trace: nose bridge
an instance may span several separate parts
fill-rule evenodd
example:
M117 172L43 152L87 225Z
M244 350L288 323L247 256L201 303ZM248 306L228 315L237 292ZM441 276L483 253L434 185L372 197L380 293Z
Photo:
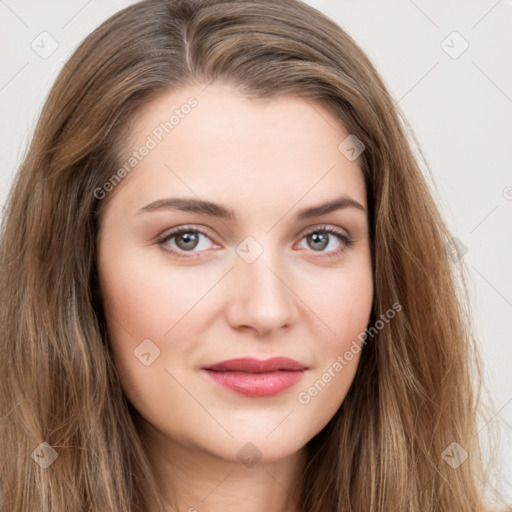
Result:
M233 304L233 310L238 312L232 320L236 323L252 326L259 330L268 330L286 325L293 321L295 308L293 295L286 285L286 266L279 248L271 245L269 241L271 237L267 237L261 242L252 237L248 237L237 246L237 254L233 276L234 283Z

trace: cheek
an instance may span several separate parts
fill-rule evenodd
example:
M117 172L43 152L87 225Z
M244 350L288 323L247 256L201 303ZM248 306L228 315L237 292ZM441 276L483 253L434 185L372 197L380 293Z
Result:
M197 267L193 268L166 265L165 256L156 255L152 260L145 254L149 248L125 248L119 251L114 251L116 242L103 246L98 259L98 269L112 355L125 389L129 395L136 396L143 394L143 387L148 391L153 385L155 390L160 386L157 380L151 381L152 377L173 366L172 362L177 359L182 360L197 348L192 333L202 327L196 316L194 307L200 303L203 313L209 302L201 300L214 284L211 273L207 275ZM191 338L191 343L177 344L171 340ZM117 253L122 256L111 257Z
M307 428L311 436L320 431L333 417L343 402L353 382L364 347L362 335L366 329L371 310L371 301L363 303L361 308L357 310L353 309L355 304L347 304L346 309L341 311L337 308L337 323L333 317L331 324L337 335L325 338L318 344L316 365L310 379L304 382L297 393L296 399L305 416L310 423ZM346 315L345 321L342 315Z
M338 350L346 350L347 346L363 332L366 330L370 318L373 299L373 287L371 281L367 282L360 282L356 285L348 289L346 288L335 297L333 297L329 306L329 317L331 321L332 330L337 334L332 337L335 345L337 345Z
M365 330L369 321L373 302L373 280L370 261L363 258L354 265L348 265L337 273L331 274L328 280L310 296L313 311L323 320L328 327L327 336L323 337L324 353L332 355L333 351L345 350L345 346ZM309 289L315 290L311 285Z
M172 384L171 379L165 372L169 357L181 357L177 346L170 355L165 344L171 336L164 337L185 313L184 306L188 301L185 297L189 289L180 277L180 272L166 272L162 267L147 263L147 258L140 257L140 250L122 249L122 257L111 257L111 248L105 245L98 261L98 269L108 329L108 336L113 360L125 394L143 417L150 415L153 408L162 409L165 403L166 390L164 384ZM177 329L182 327L180 322Z
M105 313L128 334L137 339L142 336L149 338L153 337L162 339L180 320L193 305L199 301L206 285L196 270L195 275L181 268L170 269L170 267L150 261L138 250L127 250L120 259L106 258L101 261L99 270L101 287L105 305Z
M102 245L98 259L98 269L101 292L103 297L104 310L107 321L110 345L117 365L121 372L132 372L138 369L134 351L146 339L152 340L159 348L161 336L172 327L172 313L178 304L179 298L169 285L168 279L153 266L145 263L143 258L137 257L138 251L134 248L127 247L113 240Z
M343 401L354 379L364 345L363 344L364 334L367 328L371 313L373 298L373 282L370 265L353 266L347 273L341 272L329 281L329 293L315 294L315 311L329 328L328 335L317 338L316 367L311 379L303 384L297 395L297 402L305 407L314 421L313 431L317 428L322 428L335 413Z

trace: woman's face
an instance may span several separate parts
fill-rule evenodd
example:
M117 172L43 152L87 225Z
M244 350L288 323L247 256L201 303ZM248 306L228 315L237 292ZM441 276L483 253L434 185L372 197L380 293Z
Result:
M298 451L330 421L342 402L354 378L362 345L358 338L369 322L373 291L365 183L357 162L347 147L347 133L336 118L319 104L291 97L256 102L241 98L228 85L211 85L203 91L197 86L169 93L150 104L134 122L131 140L127 145L127 175L120 184L104 186L109 204L102 216L98 244L98 265L112 352L126 396L143 417L143 430L153 439L177 449L197 450L230 461L274 461ZM275 357L293 359L261 367L255 361L230 362L209 370L215 364L235 359L267 360ZM345 197L339 208L317 208Z

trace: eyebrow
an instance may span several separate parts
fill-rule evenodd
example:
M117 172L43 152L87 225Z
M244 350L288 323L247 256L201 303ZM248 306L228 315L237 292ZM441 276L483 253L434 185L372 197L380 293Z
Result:
M227 220L236 220L236 215L234 210L223 205L209 201L190 198L167 198L157 200L150 203L139 210L138 214L163 210L176 210L194 213L216 217ZM360 210L366 213L366 208L356 200L346 195L344 195L328 202L318 205L308 207L300 210L295 217L297 221L303 220L327 214L339 210L349 208Z

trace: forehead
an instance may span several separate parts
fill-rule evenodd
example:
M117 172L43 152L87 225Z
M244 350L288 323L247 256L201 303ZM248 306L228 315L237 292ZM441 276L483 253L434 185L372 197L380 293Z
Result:
M194 86L166 93L144 107L131 124L131 131L126 142L122 163L135 158L134 153L138 153L137 161L119 189L126 188L120 196L131 202L139 204L171 195L196 196L207 199L218 197L228 198L234 209L256 202L262 207L272 208L286 204L290 207L303 198L309 204L346 194L350 195L366 206L366 196L363 176L357 160L349 160L340 149L340 144L350 135L337 117L321 104L297 97L287 96L263 100L251 100L240 96L230 85Z

